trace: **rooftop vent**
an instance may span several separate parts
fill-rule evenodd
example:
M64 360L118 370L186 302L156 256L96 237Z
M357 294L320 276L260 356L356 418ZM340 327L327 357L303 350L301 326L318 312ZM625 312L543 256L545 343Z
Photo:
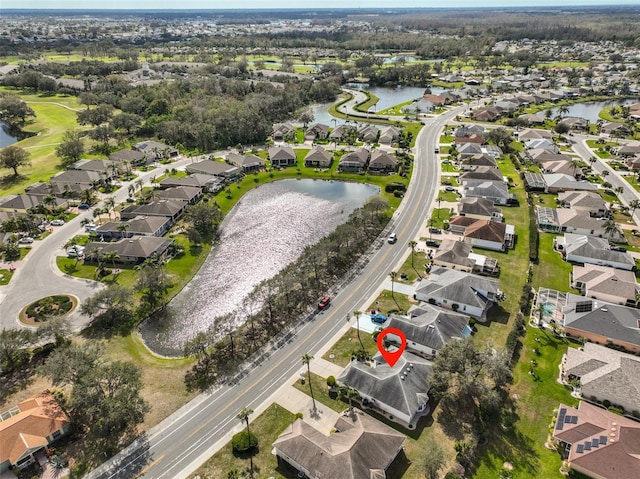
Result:
M400 379L403 380L405 379L405 376L404 375L400 375Z

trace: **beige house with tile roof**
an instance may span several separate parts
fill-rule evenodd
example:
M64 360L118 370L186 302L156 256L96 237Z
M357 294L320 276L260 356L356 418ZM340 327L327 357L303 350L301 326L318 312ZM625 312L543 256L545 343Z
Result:
M640 286L636 281L634 272L610 267L590 264L584 264L584 266L574 265L571 275L571 286L580 291L582 295L608 302L621 305L631 306L635 306L636 300L636 296L640 291Z

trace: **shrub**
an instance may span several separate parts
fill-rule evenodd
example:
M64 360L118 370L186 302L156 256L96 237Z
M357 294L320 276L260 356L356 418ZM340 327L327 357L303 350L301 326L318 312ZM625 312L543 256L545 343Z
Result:
M239 433L235 434L232 439L232 447L233 451L237 453L241 453L249 451L258 445L258 440L254 433L244 430Z
M335 386L336 384L336 380L334 376L328 376L326 380L327 385L330 387L330 388Z
M303 413L301 412L297 412L295 415L295 419L303 419Z
M529 206L530 221L529 234L529 253L530 261L534 263L538 262L539 236L538 227L536 219L536 215L533 206Z
M404 183L396 182L392 182L386 185L385 186L385 192L390 193L397 191L403 192L406 191L406 186Z
M611 404L609 400L605 400L604 399L603 404L606 408L608 408L612 405Z

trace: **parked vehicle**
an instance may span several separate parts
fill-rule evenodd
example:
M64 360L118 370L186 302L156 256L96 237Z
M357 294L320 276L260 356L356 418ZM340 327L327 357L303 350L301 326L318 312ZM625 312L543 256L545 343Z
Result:
M318 305L318 309L323 309L327 307L330 303L331 300L329 296L323 296L319 302Z
M456 191L456 188L452 186L446 186L445 189L446 191L451 192Z
M610 250L620 252L627 252L627 250L626 248L621 246L611 245L610 248Z
M97 225L93 223L88 223L84 225L85 231L89 232L90 231L95 230L97 227Z
M31 244L34 242L34 238L30 237L23 237L18 240L18 244Z
M388 242L389 244L393 244L396 243L397 239L397 234L395 233L391 233L388 238Z
M86 210L90 209L90 205L85 203L78 205L78 209L82 210Z
M126 200L126 202L130 203L134 203L136 201L135 198L131 197L127 197Z
M441 245L440 244L438 241L432 240L426 240L426 246L430 247L437 248Z
M77 245L69 247L66 251L67 255L69 258L73 258L82 256L84 253L85 248L86 247L78 245Z
M54 219L56 220L52 220L50 224L53 226L61 226L65 224L65 221L62 219Z
M430 227L429 230L430 233L435 234L440 234L442 233L441 229L433 227Z
M371 320L373 323L380 324L386 322L387 318L386 316L381 314L382 313L378 313L374 314L371 314Z

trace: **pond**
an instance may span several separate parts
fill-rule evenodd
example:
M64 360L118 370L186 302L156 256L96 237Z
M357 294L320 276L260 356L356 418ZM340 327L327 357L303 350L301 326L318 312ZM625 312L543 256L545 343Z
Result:
M18 140L17 136L14 136L10 131L8 126L4 123L0 121L0 148L3 148L12 144L16 143Z
M566 106L570 112L563 114L563 117L577 117L586 119L593 123L597 122L600 119L599 114L602 110L608 107L615 106L629 105L640 101L637 99L623 99L625 100L602 101L578 103ZM558 112L557 108L552 108L553 116L557 116ZM539 113L544 116L546 110L544 110Z
M306 179L302 180L290 179L263 185L247 193L222 223L220 239L195 277L170 303L165 314L160 318L152 318L142 323L140 333L145 343L155 353L168 356L181 356L184 344L198 333L208 329L217 317L231 313L236 314L232 325L242 324L243 318L238 309L256 285L273 276L284 267L297 259L305 247L316 243L345 221L351 213L381 191L376 186L354 183Z
M364 90L374 94L380 99L374 107L370 109L371 112L383 110L405 102L411 100L417 99L422 97L426 88L416 87L399 87L395 88L381 87L370 87L366 84L349 84L351 88ZM337 125L343 124L344 120L336 118L329 114L328 109L334 103L325 103L321 104L312 105L310 109L314 115L314 122L321 123L331 126L334 125L334 118ZM432 94L439 94L447 90L440 87L431 87Z

